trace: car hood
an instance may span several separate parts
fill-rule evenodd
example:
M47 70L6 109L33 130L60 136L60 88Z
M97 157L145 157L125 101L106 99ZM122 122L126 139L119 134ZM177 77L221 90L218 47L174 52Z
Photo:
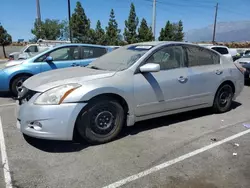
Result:
M250 58L241 58L236 61L240 62L250 62Z
M0 64L0 69L2 69L14 66L22 64L24 61L22 60L10 60L12 61L7 61L4 63Z
M75 67L73 68L66 68L49 71L41 73L31 77L23 83L23 86L29 89L34 91L43 92L54 87L70 83L76 83L83 84L84 82L91 81L96 79L100 79L113 76L116 73L114 72L102 70L97 70L88 68L80 67Z

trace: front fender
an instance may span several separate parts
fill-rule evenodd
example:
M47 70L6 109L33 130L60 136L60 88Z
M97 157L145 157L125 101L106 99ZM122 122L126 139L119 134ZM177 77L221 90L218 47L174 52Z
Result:
M3 71L8 75L8 77L7 82L10 83L11 79L17 75L20 74L28 74L33 75L35 74L31 71L26 69L20 69L13 67L9 68L8 68Z
M108 94L114 94L118 95L124 99L127 102L130 113L133 108L132 109L132 105L130 101L132 101L131 96L133 95L129 95L127 91L126 93L125 91L118 88L110 87L104 87L94 88L82 86L84 87L77 89L70 94L64 101L64 103L79 102L87 102L93 98L99 95Z

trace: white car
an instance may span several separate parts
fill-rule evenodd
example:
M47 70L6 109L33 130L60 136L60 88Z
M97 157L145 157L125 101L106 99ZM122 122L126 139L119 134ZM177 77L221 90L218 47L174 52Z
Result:
M210 49L214 50L218 52L222 55L224 56L229 60L233 62L233 56L230 51L228 47L220 45L206 44L200 44L198 45L203 46Z

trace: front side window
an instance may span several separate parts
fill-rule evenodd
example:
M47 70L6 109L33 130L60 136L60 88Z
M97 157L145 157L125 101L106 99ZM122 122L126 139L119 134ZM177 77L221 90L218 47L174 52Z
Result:
M26 52L29 53L33 53L38 52L38 50L37 46L31 46L27 48Z
M188 59L188 65L189 67L200 66L208 65L219 64L220 62L220 56L212 51L208 49L201 47L191 46L187 46L184 48L186 48Z
M146 62L147 63L155 63L160 65L160 69L163 70L168 70L172 69L179 68L182 66L184 66L184 55L183 50L181 46L168 46L170 47L166 47L154 53Z
M83 51L83 57L84 59L97 58L107 53L107 50L105 48L95 47L82 47Z
M53 59L53 61L64 61L77 60L81 59L80 52L78 46L72 46L68 47L65 47L54 50L47 53L43 55L36 60L36 62L41 62L45 61L46 57L51 56Z

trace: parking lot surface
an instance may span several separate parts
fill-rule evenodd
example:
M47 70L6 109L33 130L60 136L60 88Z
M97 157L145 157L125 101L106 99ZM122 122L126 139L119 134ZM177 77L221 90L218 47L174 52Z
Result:
M91 146L83 142L48 141L24 137L16 127L15 110L14 100L5 96L0 99L0 115L2 120L2 124L13 187L23 188L46 187L57 188L69 187L73 188L114 187L118 187L114 183L120 180L124 182L120 187L165 188L173 187L184 188L214 188L225 187L229 188L240 187L250 187L250 138L250 133L246 133L234 139L230 139L216 146L193 155L197 149L204 148L246 131L250 129L243 126L243 123L250 123L249 108L250 110L250 87L246 86L237 101L233 103L233 109L229 112L222 114L214 114L208 109L206 109L159 118L138 123L133 127L126 128L118 139L110 143L101 145ZM167 165L159 170L154 170L146 176L139 177L137 173L144 172L159 165ZM3 169L0 172L0 187L4 187ZM126 178L131 176L134 181L126 181ZM173 159L181 159L182 155L187 157L182 160L176 160L172 161ZM171 161L173 162L172 165L167 166Z

